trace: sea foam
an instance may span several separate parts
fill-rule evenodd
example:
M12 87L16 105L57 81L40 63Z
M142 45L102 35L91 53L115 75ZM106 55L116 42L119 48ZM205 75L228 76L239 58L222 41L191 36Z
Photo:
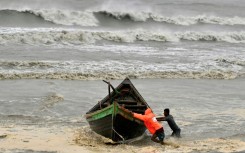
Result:
M138 41L146 41L169 42L177 42L182 40L195 41L212 41L232 43L245 43L245 31L237 32L219 32L211 31L201 32L193 31L175 32L149 31L138 29L134 30L118 31L106 31L98 30L96 31L72 29L61 29L43 28L37 29L39 28L33 29L17 29L11 28L8 33L0 28L0 44L6 44L10 43L38 45L42 44L45 45L59 44L72 45L80 45L86 43L94 43L97 41L103 40L117 42L123 42L130 43Z
M243 74L240 70L243 68L239 65L230 64L230 66L223 65L216 61L203 63L188 63L184 64L164 63L149 63L140 61L130 60L122 62L116 61L110 60L112 61L92 61L86 62L72 61L58 62L41 61L37 62L29 61L20 62L12 61L4 61L0 63L0 79L57 79L80 80L91 80L114 79L122 79L126 77L135 78L189 78L198 79L202 78L209 79L233 79L243 75Z

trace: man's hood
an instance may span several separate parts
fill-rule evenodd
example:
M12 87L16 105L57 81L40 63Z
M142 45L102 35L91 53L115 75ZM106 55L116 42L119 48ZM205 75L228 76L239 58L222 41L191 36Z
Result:
M151 114L152 112L153 111L149 108L148 107L145 111L145 115Z

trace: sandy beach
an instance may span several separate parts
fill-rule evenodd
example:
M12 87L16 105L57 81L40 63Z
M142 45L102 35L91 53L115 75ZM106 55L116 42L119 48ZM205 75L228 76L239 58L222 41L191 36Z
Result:
M186 141L171 139L165 140L172 145L163 146L154 144L150 142L144 142L140 141L129 144L112 145L104 144L111 141L97 135L91 131L88 133L84 133L89 131L88 127L79 129L63 127L63 128L54 127L44 128L38 128L33 126L29 126L15 127L11 127L1 127L1 136L5 135L6 137L0 139L0 151L8 153L8 152L19 153L57 153L72 153L81 152L88 153L111 152L115 152L132 153L136 152L151 153L174 152L192 152L222 152L226 153L237 152L245 152L245 142L238 139L220 138L215 138L196 141Z

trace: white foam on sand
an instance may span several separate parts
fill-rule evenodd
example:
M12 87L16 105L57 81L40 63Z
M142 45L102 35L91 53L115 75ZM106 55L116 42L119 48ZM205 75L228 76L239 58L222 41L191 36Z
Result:
M6 126L0 126L1 135L6 135L6 137L0 139L0 150L8 151L15 150L27 150L53 152L67 153L84 152L92 153L105 152L113 152L132 153L139 152L148 153L155 152L153 153L172 152L208 152L212 151L223 152L231 152L242 151L244 150L245 142L237 139L211 138L203 140L189 141L184 140L180 139L175 139L171 138L166 140L167 144L163 146L159 144L154 143L150 141L150 138L146 137L136 143L129 144L111 145L113 144L111 140L103 137L95 133L87 126L78 129L74 127L75 128L61 127L57 126L49 127L20 126L13 125Z
M166 145L163 146L146 140L151 138L145 138L144 140L140 140L138 143L134 144L111 145L109 146L104 143L110 142L110 140L102 137L87 129L89 127L85 127L81 129L80 129L77 134L75 139L77 144L83 146L85 146L91 149L96 152L96 151L105 152L123 152L127 153L132 152L141 152L148 153L153 152L157 153L166 152L191 152L195 151L200 152L208 152L212 151L223 152L232 152L244 150L243 146L245 145L245 142L244 142L240 140L232 139L216 138L212 138L201 140L192 141L188 141L180 139L168 138L166 141L165 139Z

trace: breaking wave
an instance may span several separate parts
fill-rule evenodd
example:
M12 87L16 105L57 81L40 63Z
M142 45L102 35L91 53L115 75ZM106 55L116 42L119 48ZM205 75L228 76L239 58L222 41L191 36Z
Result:
M42 69L49 68L53 67L52 64L48 63L49 62L39 61L10 61L12 62L6 61L0 61L0 67L2 68L17 69L22 68L20 69L27 68L37 68Z
M242 75L238 74L237 72L231 71L217 71L213 70L213 71L167 71L145 72L94 72L89 73L77 72L49 72L45 73L45 72L41 73L35 72L11 73L0 73L0 80L7 79L56 79L75 80L89 80L118 79L123 79L126 77L137 79L154 78L175 79L179 78L196 79L234 79Z
M88 12L73 11L59 10L43 10L31 11L29 10L24 12L32 13L43 18L44 19L48 21L50 21L57 24L68 25L72 25L89 26L97 26L98 22L97 20L92 13Z
M90 31L71 29L65 29L67 30L61 29L44 28L28 29L17 29L19 28L13 29L12 27L11 32L7 32L3 29L0 29L0 44L6 44L10 43L38 45L41 44L45 45L60 44L70 45L69 44L75 45L79 45L85 43L94 43L97 41L102 40L118 42L125 42L127 43L139 41L146 41L169 42L177 42L182 40L195 41L212 41L234 43L245 43L245 31L237 32L213 32L215 31L201 32L190 31L182 32L176 32L172 33L168 32L157 32L141 30L127 31Z
M2 14L6 16L22 14L31 15L35 15L33 16L39 17L46 21L61 25L65 25L70 26L70 25L89 26L97 26L98 22L98 21L93 14L94 13L88 12L75 11L63 10L57 10L54 9L50 10L2 10L0 11L0 15Z
M68 72L63 72L37 73L33 72L25 73L12 73L6 74L0 73L0 79L55 79L76 80L90 80L117 79L123 79L126 77L137 79L154 78L165 78L163 79L170 78L175 78L204 79L234 79L240 76L240 75L235 72L210 71L203 72L179 71L178 72L172 71L167 71L163 72L140 72L136 73L132 72L131 73L121 72L105 72L100 73L96 72L92 73L84 73L80 72L76 73Z
M215 60L221 63L230 64L242 66L245 66L245 59L239 59L241 60L237 59L228 59L220 58Z
M242 68L238 65L231 65L229 66L220 64L220 63L215 61L212 63L199 63L179 64L165 63L167 64L155 63L147 63L139 61L133 61L129 60L124 62L114 61L105 61L97 62L93 61L85 62L77 62L73 61L61 62L22 62L10 62L0 62L0 79L57 79L80 80L91 80L114 79L122 79L126 77L133 78L188 78L199 79L203 78L208 79L234 79L242 76L240 71ZM45 68L42 66L45 65Z
M172 24L180 25L184 25L186 26L201 23L210 24L229 25L245 25L245 18L234 16L236 17L222 17L214 16L200 15L192 17L190 16L184 16L178 15L180 16L174 16L170 17L159 15L153 13L145 12L119 12L101 11L97 12L97 13L120 20L127 19L134 21L135 21L145 22L150 19L156 22L162 22Z
M192 78L197 79L201 78L214 79L233 79L239 77L243 75L241 71L245 65L243 59L234 61L230 59L215 59L217 60L204 62L192 63L155 63L150 62L150 63L137 60L115 61L117 60L95 61L28 61L0 61L0 79L60 79L83 80L91 80L114 79L122 79L126 77L135 78Z
M236 16L232 17L224 17L203 15L191 16L183 16L179 15L175 16L166 16L149 12L128 12L100 10L99 11L93 10L77 11L67 10L49 9L29 10L31 9L13 10L9 10L0 10L0 15L4 16L17 15L23 14L24 15L32 15L47 21L60 25L64 25L69 26L73 25L84 26L99 26L99 20L103 20L98 16L95 15L100 15L118 20L123 20L128 19L134 22L146 22L151 21L185 26L197 24L202 23L206 24L229 25L245 25L245 18Z

